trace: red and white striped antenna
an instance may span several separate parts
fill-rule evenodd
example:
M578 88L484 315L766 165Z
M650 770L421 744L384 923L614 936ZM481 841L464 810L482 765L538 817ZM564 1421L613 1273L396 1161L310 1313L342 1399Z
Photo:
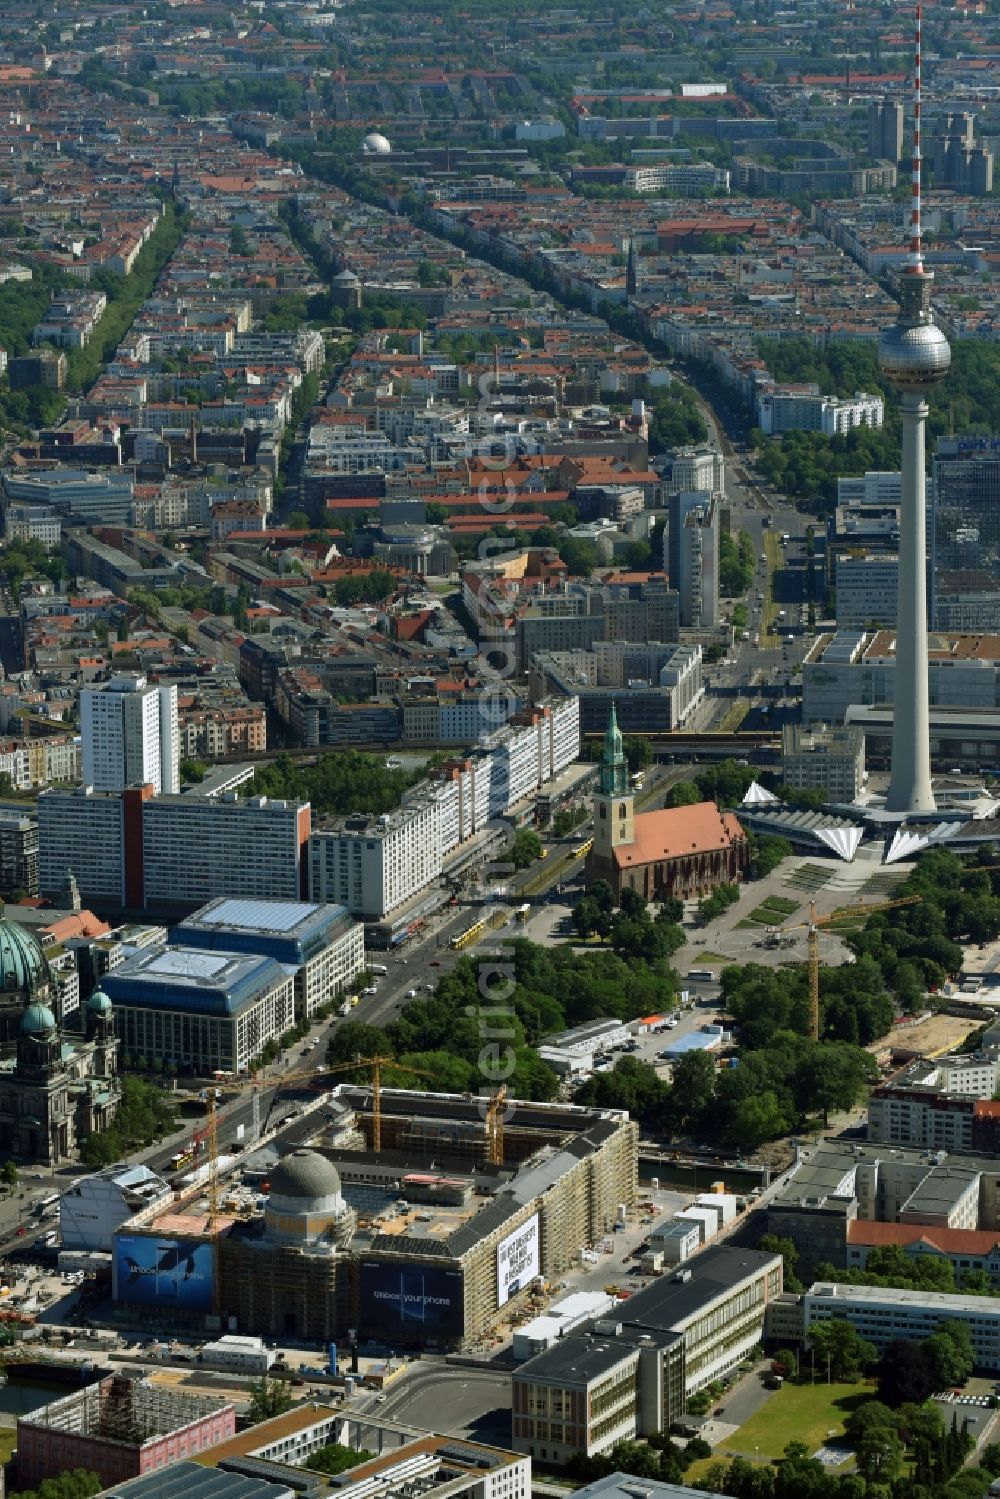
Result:
M913 94L914 126L914 139L912 159L911 226L910 247L906 267L911 274L919 275L923 273L921 217L921 168L922 162L921 139L922 89L922 0L917 0L915 16L916 37Z

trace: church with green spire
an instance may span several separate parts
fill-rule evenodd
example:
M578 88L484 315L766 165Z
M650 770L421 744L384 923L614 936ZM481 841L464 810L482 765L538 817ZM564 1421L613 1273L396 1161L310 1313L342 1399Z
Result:
M712 801L636 814L635 796L629 784L628 765L613 703L604 738L594 805L594 836L586 867L587 884L606 879L619 898L624 888L632 889L650 901L670 896L680 899L699 898L723 884L740 882L750 859L747 836L735 814L721 811Z
M621 732L618 726L615 709L612 705L604 740L597 790L594 800L594 840L588 863L588 876L591 880L604 879L617 885L615 849L635 841L635 798L629 786L628 771Z

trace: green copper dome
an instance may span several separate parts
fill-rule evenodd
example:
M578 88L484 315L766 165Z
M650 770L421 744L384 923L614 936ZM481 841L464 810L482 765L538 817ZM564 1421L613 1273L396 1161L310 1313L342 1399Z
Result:
M112 1009L112 1002L105 992L97 987L86 1002L86 1007L89 1012L97 1014L109 1014Z
M35 1002L26 1009L22 1018L20 1028L22 1034L41 1034L54 1030L56 1026L55 1016L49 1008L39 1002Z
M0 994L19 993L28 997L50 982L48 965L37 940L31 932L15 923L0 919Z

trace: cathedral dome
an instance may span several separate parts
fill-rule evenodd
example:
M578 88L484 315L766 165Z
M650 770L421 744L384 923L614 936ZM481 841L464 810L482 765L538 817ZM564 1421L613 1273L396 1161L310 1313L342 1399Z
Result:
M41 1035L56 1029L56 1021L53 1012L46 1005L36 1002L27 1007L21 1021L20 1030L23 1035Z
M112 1002L105 992L98 987L92 993L86 1003L86 1008L89 1013L108 1015L112 1010Z
M47 962L37 940L31 932L15 923L0 919L0 995L15 993L28 998L49 983L49 971Z

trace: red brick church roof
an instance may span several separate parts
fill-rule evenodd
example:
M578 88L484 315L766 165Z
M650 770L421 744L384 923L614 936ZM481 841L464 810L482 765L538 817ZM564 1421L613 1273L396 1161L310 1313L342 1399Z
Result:
M734 813L722 813L714 802L707 801L687 806L638 814L635 819L635 842L617 847L614 851L615 864L620 868L627 868L680 858L686 855L715 852L745 841L746 836Z

